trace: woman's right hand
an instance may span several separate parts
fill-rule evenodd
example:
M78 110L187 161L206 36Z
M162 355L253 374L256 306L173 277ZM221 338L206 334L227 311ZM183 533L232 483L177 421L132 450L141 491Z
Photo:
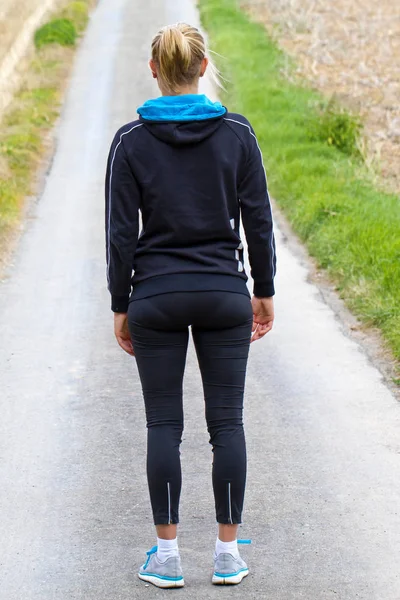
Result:
M253 322L251 343L265 336L272 328L274 319L274 308L273 297L259 298L253 297L251 301L252 302L253 316Z
M128 324L128 318L127 313L114 313L114 332L118 343L122 349L130 355L134 357L134 352L130 334Z

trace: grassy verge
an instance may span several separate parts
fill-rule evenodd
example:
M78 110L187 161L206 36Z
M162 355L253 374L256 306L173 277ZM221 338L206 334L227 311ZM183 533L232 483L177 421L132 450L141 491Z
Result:
M261 25L252 22L240 9L236 0L200 0L200 9L203 23L210 36L211 47L226 58L219 61L220 68L227 80L225 98L231 110L244 113L250 120L258 135L266 164L270 190L288 217L294 229L323 268L327 270L347 304L366 324L379 327L390 346L396 358L400 360L400 198L376 189L371 176L359 157L355 139L351 140L348 153L334 143L325 117L317 116L317 106L323 99L315 92L299 85L285 75L288 68L288 59L277 47ZM355 137L359 126L356 118L335 116L343 133L343 127ZM315 125L321 121L321 135L315 135ZM324 127L330 134L325 141L323 134Z
M24 76L24 80L20 90L15 96L12 104L3 116L1 125L0 146L0 248L4 249L9 234L18 222L25 197L31 193L37 167L43 155L46 145L46 136L58 116L62 95L70 70L76 42L86 27L90 7L94 4L94 0L71 1L47 23L35 33L35 54Z

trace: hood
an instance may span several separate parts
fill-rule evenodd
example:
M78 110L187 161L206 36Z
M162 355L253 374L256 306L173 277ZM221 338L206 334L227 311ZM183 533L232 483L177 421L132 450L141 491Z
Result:
M219 128L227 111L220 102L213 102L204 95L182 95L178 96L165 96L145 102L137 111L142 122L151 134L165 142L174 145L184 145L198 143L210 136Z

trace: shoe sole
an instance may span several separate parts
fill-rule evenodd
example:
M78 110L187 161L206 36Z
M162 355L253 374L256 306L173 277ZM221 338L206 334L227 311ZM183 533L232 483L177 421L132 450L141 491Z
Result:
M243 579L245 577L249 574L249 569L244 569L241 571L233 575L221 575L214 573L212 579L212 583L216 585L232 585L239 584Z
M175 580L171 579L164 579L160 577L138 573L138 577L142 580L152 584L157 587L162 588L179 588L184 586L184 580L183 578Z

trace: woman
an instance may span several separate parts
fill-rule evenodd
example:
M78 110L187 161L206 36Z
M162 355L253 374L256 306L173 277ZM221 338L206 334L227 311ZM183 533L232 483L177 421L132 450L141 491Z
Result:
M182 385L190 325L203 381L207 424L213 451L212 477L218 527L212 582L216 584L238 584L249 571L237 550L237 531L242 515L246 473L246 453L242 419L245 374L250 342L260 339L272 328L275 263L275 246L270 205L261 154L254 132L244 116L230 113L219 103L198 94L199 79L209 66L204 40L198 29L182 23L159 30L152 43L151 71L163 96L148 101L138 109L139 119L122 127L115 136L109 155L106 179L106 234L108 287L112 297L116 338L123 349L136 358L144 396L148 432L147 471L152 510L157 533L157 546L148 552L148 559L139 572L139 577L160 587L182 587L184 583L177 541L177 531L181 478L179 450L183 428ZM239 228L241 216L245 230L255 294L251 300L247 287ZM139 236L139 210L144 226Z

